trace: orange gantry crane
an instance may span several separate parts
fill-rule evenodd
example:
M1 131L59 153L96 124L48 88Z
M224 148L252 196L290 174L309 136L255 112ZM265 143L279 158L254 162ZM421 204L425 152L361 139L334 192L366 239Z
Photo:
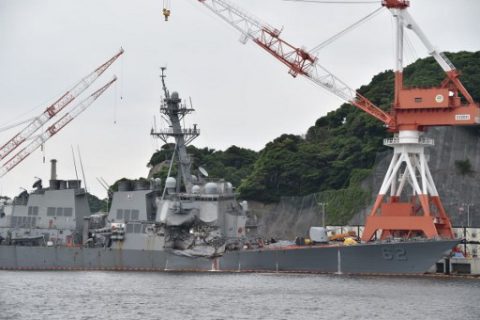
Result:
M125 51L121 48L119 52L82 79L50 106L46 108L42 114L35 118L25 127L18 133L0 148L0 160L4 159L23 143L51 119L63 110L76 98L82 93L112 65L119 56ZM72 120L87 108L106 90L118 79L115 76L113 79L78 104L45 131L38 136L29 144L4 163L0 169L0 177L2 177L11 170L46 141L64 127Z
M444 54L436 50L407 10L411 1L403 0L384 0L380 3L391 12L396 21L395 62L395 96L390 112L385 112L339 79L320 64L316 56L301 47L294 46L280 38L280 30L269 25L227 0L197 0L202 4L241 33L243 43L251 40L289 68L289 73L293 76L302 75L332 93L383 122L390 132L394 134L393 138L385 139L384 144L393 148L394 154L371 212L366 221L362 241L370 241L379 230L383 239L393 236L413 237L421 234L428 238L453 238L452 227L434 183L424 152L425 147L434 146L434 140L422 137L422 133L427 127L436 126L473 125L480 123L480 107L472 98L459 79L459 73ZM438 87L420 88L408 88L403 85L403 45L405 29L411 29L418 37L446 74L445 80Z

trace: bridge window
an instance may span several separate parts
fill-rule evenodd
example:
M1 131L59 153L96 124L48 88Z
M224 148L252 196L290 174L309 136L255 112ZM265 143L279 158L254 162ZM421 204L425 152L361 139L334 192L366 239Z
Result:
M55 211L57 210L53 207L48 207L47 210L47 216L55 216Z
M28 209L28 215L31 216L33 215L36 216L38 215L38 210L39 210L38 206L29 206Z
M131 220L130 217L130 211L129 209L125 209L124 212L124 220L127 221Z
M131 219L134 220L139 220L139 210L132 210L131 213Z
M64 212L64 216L69 217L71 217L73 214L73 208L63 208Z

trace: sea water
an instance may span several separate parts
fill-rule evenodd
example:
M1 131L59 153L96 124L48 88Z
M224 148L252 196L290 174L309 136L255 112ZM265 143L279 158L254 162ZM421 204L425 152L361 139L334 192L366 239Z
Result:
M375 277L336 275L199 273L157 273L123 272L59 272L0 271L0 319L148 319L309 319L461 319L480 320L480 279L470 279L431 277Z

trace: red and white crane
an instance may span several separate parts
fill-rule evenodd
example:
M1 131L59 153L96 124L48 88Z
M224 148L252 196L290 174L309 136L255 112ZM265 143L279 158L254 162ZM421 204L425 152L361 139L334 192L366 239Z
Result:
M23 129L0 148L0 161L6 157L40 128L53 117L65 108L70 103L83 92L102 74L112 65L119 56L123 54L124 51L122 47L119 52L82 79L50 106L46 108L42 114L35 118Z
M288 67L292 76L303 75L318 85L383 122L394 137L390 139L385 139L384 143L394 148L394 155L372 210L366 222L362 240L367 241L371 240L377 230L382 230L382 239L399 232L404 236L412 236L421 233L429 238L439 237L454 238L450 221L444 209L432 178L424 152L424 148L433 144L433 140L424 138L420 135L424 129L431 126L472 125L480 123L480 109L459 79L459 73L444 54L435 50L423 32L407 11L410 2L406 0L382 0L381 5L391 11L396 20L396 49L395 96L391 112L385 112L343 82L321 65L316 57L306 50L292 45L280 38L280 30L272 27L227 0L197 0L241 33L243 43L250 39ZM426 89L420 88L406 88L403 84L403 41L405 28L411 29L420 39L446 73L446 78L440 86ZM406 184L411 185L411 195L406 194Z
M4 164L0 169L0 177L2 177L6 174L49 139L68 124L76 117L86 109L99 97L117 80L116 75L112 80L73 107L70 111L66 113L57 121L53 124L40 135L34 139L34 140L4 163Z

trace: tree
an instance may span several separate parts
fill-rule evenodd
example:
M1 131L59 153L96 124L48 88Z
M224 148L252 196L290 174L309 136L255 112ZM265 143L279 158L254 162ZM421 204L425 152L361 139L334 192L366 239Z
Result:
M460 175L465 176L469 174L473 173L473 170L469 159L468 158L464 160L456 160L455 162L455 166L457 170L457 171Z

